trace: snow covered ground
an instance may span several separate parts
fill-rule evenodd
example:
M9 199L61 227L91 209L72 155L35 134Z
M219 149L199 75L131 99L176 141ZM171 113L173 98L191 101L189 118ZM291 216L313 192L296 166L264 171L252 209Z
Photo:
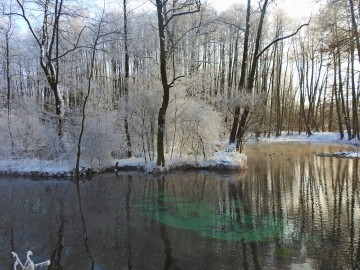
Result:
M73 175L74 165L66 161L51 161L35 159L22 159L18 160L0 160L0 174L5 175L19 175L70 177ZM194 161L186 160L167 160L167 167L163 170L182 169L199 169L234 170L242 170L247 168L247 159L245 155L234 152L230 146L223 151L216 152L213 156L203 160ZM278 137L264 138L260 138L258 142L251 140L247 143L261 143L292 142L340 144L354 145L354 152L329 153L323 153L322 156L330 156L354 158L359 158L360 154L360 142L356 140L340 140L338 133L325 132L327 133L316 133L309 137L304 134L285 135ZM109 161L108 165L104 163L101 167L91 168L91 172L109 170L114 171L116 162L118 162L118 170L130 169L148 172L155 172L159 170L154 162L145 163L144 158L129 158L131 159L115 160ZM89 171L89 166L82 166L82 175Z
M322 143L340 145L349 145L354 146L354 151L339 152L331 153L319 153L318 156L328 157L351 158L360 158L360 141L355 139L349 140L345 139L341 140L339 134L340 133L328 132L318 132L320 133L315 133L309 137L305 133L289 135L286 135L286 133L279 137L274 136L270 138L260 138L258 142L266 143L287 142L292 143L290 142L303 143L315 143L317 144ZM253 139L250 143L256 143Z
M353 145L357 146L356 145L360 146L360 141L358 141L354 139L350 141L344 138L342 141L340 138L339 133L331 132L322 132L314 133L310 136L308 136L304 133L299 134L297 133L289 135L288 134L287 136L285 132L279 137L273 136L269 138L265 138L261 137L258 141L265 142L302 142L321 143L342 144Z

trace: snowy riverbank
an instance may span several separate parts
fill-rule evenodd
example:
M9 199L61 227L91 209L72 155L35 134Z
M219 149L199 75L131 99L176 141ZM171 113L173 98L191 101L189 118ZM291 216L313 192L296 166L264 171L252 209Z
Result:
M48 176L63 177L72 177L75 165L65 161L53 161L34 159L21 159L19 160L0 160L0 175L7 175ZM211 157L204 160L167 160L167 165L165 170L184 169L198 169L221 170L244 170L247 166L247 159L245 155L227 150L217 152ZM321 153L325 157L333 156L338 157L359 158L360 142L356 140L349 141L345 139L340 140L339 135L336 133L325 132L327 133L316 133L309 137L304 134L284 135L279 137L261 138L256 142L251 140L247 144L262 143L316 143L354 145L354 151L350 152L332 153ZM131 159L113 160L96 167L87 165L83 165L82 170L82 175L104 171L114 171L116 162L118 162L118 170L136 170L146 172L158 171L155 162L150 162L146 163L143 158L129 158Z
M354 139L350 140L344 139L341 140L338 133L330 132L318 132L320 133L315 133L309 137L305 133L297 134L286 135L285 133L281 136L277 137L273 136L269 138L261 138L256 142L253 140L249 142L249 144L256 143L300 143L321 144L342 145L346 145L353 146L353 151L348 151L331 153L325 152L327 153L320 153L317 155L324 157L350 158L360 158L360 141Z
M166 168L157 168L155 161L145 162L143 158L133 158L117 160L114 160L100 166L81 166L81 175L93 174L106 171L113 171L130 170L141 171L147 173L173 170L190 169L226 170L242 170L246 169L247 163L246 155L235 152L230 152L222 151L214 154L215 155L204 160L193 161L189 160L179 160L169 159L166 163ZM0 161L0 175L14 175L51 177L72 177L74 173L73 165L64 161L50 161L35 159L22 159L18 160L4 160ZM117 168L113 165L117 163Z
M341 140L340 137L339 133L331 132L321 132L315 133L310 136L308 136L304 133L299 134L297 133L292 134L288 135L284 132L281 136L277 137L275 136L271 136L270 138L266 138L262 137L258 140L261 142L273 143L274 142L299 142L316 143L320 143L341 144L359 146L360 148L360 142L355 139L351 140L350 141L345 138Z

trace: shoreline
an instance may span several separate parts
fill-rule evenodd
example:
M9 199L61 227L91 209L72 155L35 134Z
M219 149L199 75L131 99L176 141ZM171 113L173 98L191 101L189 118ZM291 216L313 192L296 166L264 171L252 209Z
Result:
M155 174L176 171L200 170L226 172L241 172L247 169L247 159L246 155L231 151L229 152L224 150L213 153L214 155L205 160L185 160L168 159L166 168L160 168L156 166L155 161L145 162L143 158L133 158L108 161L101 166L81 166L81 178L90 178L95 175L108 172L125 171L135 171L137 172ZM42 178L75 178L74 170L74 166L66 161L52 160L28 159L17 159L15 160L0 160L0 176L24 176ZM331 153L319 153L319 156L324 157L349 158L360 158L360 143L356 140L339 140L337 133L324 132L326 133L316 133L309 137L304 134L284 135L277 137L254 139L247 142L245 146L249 146L265 144L315 144L342 145L354 148L354 151L350 151ZM114 166L117 162L117 167Z

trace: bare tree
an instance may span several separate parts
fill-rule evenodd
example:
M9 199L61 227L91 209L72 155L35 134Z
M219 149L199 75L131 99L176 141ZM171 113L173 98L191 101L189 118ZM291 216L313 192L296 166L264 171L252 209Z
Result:
M248 50L249 45L248 42L250 27L251 4L251 0L248 0L247 14L245 35L243 56L240 79L238 87L239 91L245 90L247 93L251 93L254 85L255 78L255 74L259 57L260 57L261 53L258 55L260 48L260 43L262 35L262 31L267 8L270 1L265 0L260 8L261 13L256 35L254 50L253 51L249 74L246 75L248 66L248 62L247 60L249 51ZM240 116L240 107L235 108L233 124L230 136L230 143L235 143L236 139L236 146L237 150L242 148L243 139L246 129L249 113L250 115L250 107L246 105L244 109Z
M251 1L248 0L247 14L244 43L243 56L240 79L238 86L239 91L244 91L251 95L256 79L256 72L260 56L274 44L280 41L291 37L297 34L300 29L309 23L301 25L294 33L281 37L276 38L261 50L260 48L265 17L268 7L272 0L267 0L261 1L260 10L260 17L256 32L255 41L251 55L250 60L246 60L250 57L249 46L250 48L249 39L251 8ZM235 108L232 128L230 136L229 143L236 143L236 149L241 150L246 130L248 126L251 109L249 105L246 105L241 113L240 105ZM251 61L250 65L247 64Z

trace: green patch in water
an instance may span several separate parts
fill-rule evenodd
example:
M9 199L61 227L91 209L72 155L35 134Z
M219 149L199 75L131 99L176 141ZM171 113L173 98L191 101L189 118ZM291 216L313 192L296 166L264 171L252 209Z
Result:
M150 217L166 225L182 229L195 231L204 237L208 237L221 240L232 241L244 240L250 242L264 241L270 238L281 236L283 229L280 222L268 217L261 217L251 213L239 212L244 206L239 202L230 202L230 210L222 212L216 209L213 204L207 201L194 202L187 202L182 198L174 197L164 193L159 193L157 196L157 203L151 204L137 204L135 207L142 210L143 215ZM238 213L234 212L238 209Z

